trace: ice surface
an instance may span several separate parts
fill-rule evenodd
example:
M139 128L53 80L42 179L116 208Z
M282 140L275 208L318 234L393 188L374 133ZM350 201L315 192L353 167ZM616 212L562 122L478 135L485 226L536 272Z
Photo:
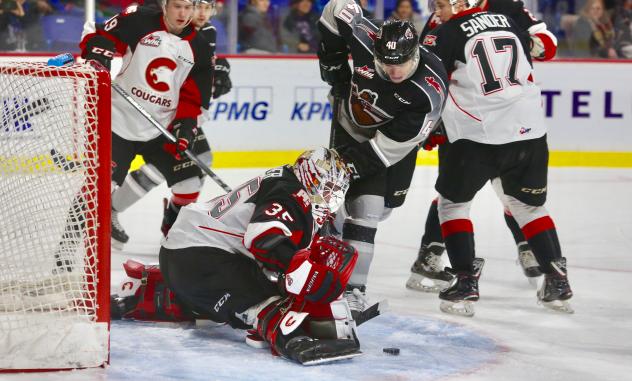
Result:
M267 351L250 348L243 343L243 333L226 327L197 328L124 322L113 322L111 336L111 365L107 368L48 374L0 375L0 380L327 380L523 380L534 381L557 380L632 380L632 306L630 299L632 280L632 169L611 169L550 168L548 208L558 229L564 255L568 258L570 281L575 293L571 303L576 312L573 316L556 313L537 305L535 293L515 262L516 250L502 217L502 207L488 186L475 199L472 211L478 255L487 259L480 283L481 299L476 305L476 316L472 318L449 316L440 312L437 295L407 290L404 286L419 243L428 206L435 195L433 188L436 170L430 167L418 167L405 207L395 211L390 219L380 225L376 241L376 253L369 280L369 295L373 300L388 299L392 311L360 327L363 356L336 364L305 368L271 356ZM166 187L159 187L119 217L132 239L123 252L113 252L113 285L117 284L123 275L121 263L128 258L155 261L160 238L161 200L167 193ZM257 174L263 170L216 170L224 180L234 186ZM208 199L221 191L208 179L201 199ZM381 353L383 347L399 347L402 353L397 357Z

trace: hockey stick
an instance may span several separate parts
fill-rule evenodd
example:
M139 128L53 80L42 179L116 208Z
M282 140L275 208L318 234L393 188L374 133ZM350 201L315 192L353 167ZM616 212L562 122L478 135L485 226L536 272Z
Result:
M355 319L356 325L359 326L374 318L383 314L388 311L388 302L386 299L381 301L374 304L365 310L359 313Z
M177 139L164 127L159 123L119 85L113 82L112 83L112 87L116 91L131 105L141 114L172 143L177 143ZM226 192L230 192L233 190L206 165L199 159L187 148L184 152L188 158L192 161L216 183Z

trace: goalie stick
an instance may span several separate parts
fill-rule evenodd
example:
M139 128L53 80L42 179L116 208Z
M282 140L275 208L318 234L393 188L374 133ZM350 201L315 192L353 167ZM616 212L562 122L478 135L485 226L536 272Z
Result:
M177 143L177 139L163 126L159 123L139 104L119 85L113 82L112 82L111 86L118 93L156 128L172 143ZM189 150L187 148L184 152L188 158L200 168L204 172L217 184L226 192L230 192L233 190L207 166Z

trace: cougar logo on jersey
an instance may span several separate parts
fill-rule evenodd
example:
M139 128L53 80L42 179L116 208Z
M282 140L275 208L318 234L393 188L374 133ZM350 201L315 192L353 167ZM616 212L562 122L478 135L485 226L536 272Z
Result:
M368 65L365 65L361 67L355 67L355 71L360 75L366 78L371 79L375 76L375 71L367 66Z
M423 79L425 79L426 83L435 89L439 95L443 98L444 95L441 86L434 77L428 76L427 76Z
M384 123L384 122L393 118L381 110L376 105L379 96L376 92L366 89L359 91L357 86L354 82L352 85L352 95L350 99L350 103L352 116L355 123L360 126L373 126Z
M405 32L404 37L409 40L414 38L415 35L414 34L409 27Z
M139 43L145 46L156 47L160 46L161 42L161 40L160 36L153 35L149 35L142 38Z
M169 80L172 76L172 72L176 70L178 64L169 58L161 57L151 61L146 68L145 75L146 82L155 90L161 92L165 92L170 91Z

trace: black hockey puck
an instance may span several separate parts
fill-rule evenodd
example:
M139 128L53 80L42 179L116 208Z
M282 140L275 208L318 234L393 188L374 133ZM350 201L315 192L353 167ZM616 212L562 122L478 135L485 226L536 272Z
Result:
M396 356L399 355L401 349L393 347L388 347L390 348L383 348L383 352L388 354Z

